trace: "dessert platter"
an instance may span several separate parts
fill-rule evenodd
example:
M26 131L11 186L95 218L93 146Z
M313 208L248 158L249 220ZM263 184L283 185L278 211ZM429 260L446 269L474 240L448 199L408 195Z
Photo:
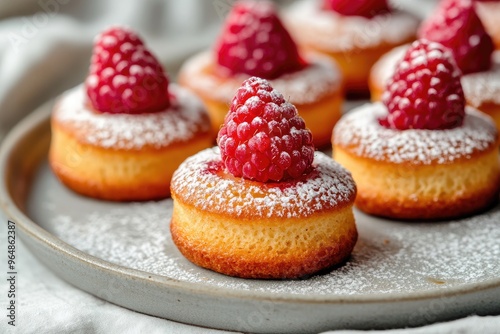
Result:
M254 333L312 333L341 328L375 329L415 326L477 314L483 315L500 313L500 203L499 133L492 118L468 104L454 50L430 39L419 39L407 46L391 72L380 101L355 106L340 95L342 75L335 65L297 49L272 5L243 2L235 5L227 20L229 28L215 45L215 54L204 53L187 61L179 76L180 86L170 82L164 69L137 34L127 27L110 27L96 38L88 77L83 83L41 106L12 130L0 149L0 203L7 216L15 222L18 235L37 258L67 282L102 299L142 313L200 326ZM311 109L303 104L307 91L325 100L332 110ZM258 43L268 37L285 46L268 49ZM331 92L319 95L317 87L321 74ZM213 101L207 101L207 94L218 85L222 87ZM280 58L279 49L294 55L289 62ZM239 27L242 16L251 28ZM339 100L347 112L340 118ZM198 91L201 82L207 83L208 90ZM226 115L220 116L221 105L226 105ZM228 36L242 30L244 36ZM268 29L263 37L260 23ZM305 75L305 83L294 82ZM464 2L449 0L457 6Z
M298 280L261 280L234 278L200 268L188 261L175 247L169 231L173 203L170 199L154 202L132 203L104 202L77 195L58 182L47 162L50 134L49 117L53 104L43 106L18 126L4 142L1 154L1 190L2 206L8 216L16 222L18 235L37 258L60 277L77 287L110 302L139 312L186 323L222 329L267 333L313 333L336 328L380 328L413 326L475 314L491 314L497 312L500 295L499 238L500 205L481 214L463 219L435 222L408 223L372 217L354 209L359 237L350 259L344 265L325 273Z

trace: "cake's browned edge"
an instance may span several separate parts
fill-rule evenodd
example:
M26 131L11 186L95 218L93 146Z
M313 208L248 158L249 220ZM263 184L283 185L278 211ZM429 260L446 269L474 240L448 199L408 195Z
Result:
M49 163L56 177L67 187L79 194L97 199L113 201L139 201L158 200L166 198L170 196L169 184L163 182L144 184L140 187L133 187L125 185L116 186L110 185L103 186L94 184L91 180L80 178L75 174L66 173L63 168L60 168L54 160L49 159Z
M448 201L419 200L418 202L408 202L396 201L373 196L367 196L367 194L360 193L357 198L355 204L362 211L369 214L385 218L412 221L433 221L463 218L480 213L490 208L497 203L500 192L500 178L496 180L492 180L491 186L458 198Z
M417 202L413 201L404 202L400 199L396 200L388 198L382 198L378 196L374 196L361 192L357 193L355 204L359 209L369 214L390 219L398 219L411 221L420 220L441 220L459 218L465 217L482 212L491 207L499 201L500 189L500 173L491 181L488 186L469 193L446 201L425 200L421 199ZM367 161L371 164L384 168L400 168L413 169L417 170L423 167L429 167L446 166L447 164L442 164L434 163L426 165L416 165L411 162L399 163L397 164L385 161L378 161L362 156L357 155L339 145L334 145L334 151L340 149L344 150L349 155ZM484 150L477 150L470 154L469 158L465 157L448 163L449 164L459 164L472 161L486 155L498 150L498 135L497 140Z
M325 247L313 253L308 253L306 257L299 257L295 260L271 261L262 261L256 256L253 261L243 260L239 257L226 254L222 250L216 253L209 251L203 247L198 247L187 237L177 232L175 218L173 218L170 227L173 240L181 253L189 260L198 266L231 276L245 278L270 279L288 279L301 278L338 265L347 260L351 253L357 240L358 236L356 229L352 230L352 234L340 243Z
M197 265L226 275L243 278L266 279L289 279L302 278L336 266L346 261L352 252L358 238L358 234L354 220L348 234L336 244L331 244L315 250L301 248L296 250L293 257L289 256L285 258L275 257L267 261L261 254L266 250L249 250L244 257L227 253L223 248L208 249L189 236L184 234L178 229L178 225L189 223L184 221L177 222L175 206L180 200L173 191L172 196L174 203L174 211L170 226L172 238L179 251L190 261ZM262 225L262 221L256 222L255 217L248 216L244 217L229 217L225 215L210 213L220 219L237 219L250 225L255 224ZM299 222L303 219L298 217L288 218L283 217L279 218L269 218L269 229L276 225L290 223L291 220ZM318 213L317 216L330 215L335 215L341 209ZM191 210L199 210L191 205L182 203ZM304 232L306 230L309 223L304 223Z

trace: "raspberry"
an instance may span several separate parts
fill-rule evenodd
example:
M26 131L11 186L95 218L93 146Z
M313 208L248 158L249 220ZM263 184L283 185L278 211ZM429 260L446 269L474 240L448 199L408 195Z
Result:
M493 42L490 36L486 32L484 27L475 11L472 0L443 0L432 16L422 23L419 33L420 38L426 39L440 43L451 49L453 53L458 66L464 74L488 70L492 64L491 57L494 50Z
M338 13L345 16L362 16L367 18L371 18L375 16L380 14L384 14L390 12L390 8L386 0L323 0L322 8L326 10L330 10Z
M450 50L438 43L425 40L416 40L396 67L395 75L388 81L382 100L390 112L386 118L380 120L380 124L387 127L403 130L410 129L448 129L462 125L465 112L465 100L460 80L461 74L454 60Z
M308 171L313 161L314 155L314 147L311 133L305 126L304 120L298 115L297 110L292 104L286 102L282 94L273 89L265 79L252 77L243 82L232 101L230 109L219 132L217 141L220 148L222 158L228 171L237 177L241 177L262 182L275 181L298 178Z
M238 73L242 73L269 79L277 78L283 74L293 72L304 68L306 64L301 58L296 45L278 17L274 6L271 2L257 1L244 1L235 4L227 19L222 32L215 46L216 57L221 70L231 75Z
M87 94L94 109L102 112L117 113L128 113L132 114L161 111L170 105L168 90L168 80L161 65L145 46L139 37L131 30L121 27L111 27L97 36L94 46L89 75L85 82Z

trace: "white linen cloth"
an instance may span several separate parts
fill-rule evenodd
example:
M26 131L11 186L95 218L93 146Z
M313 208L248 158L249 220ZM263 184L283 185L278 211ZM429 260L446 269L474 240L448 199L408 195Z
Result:
M87 72L93 36L111 24L126 24L137 30L170 73L174 73L186 56L210 44L217 32L224 16L229 10L232 0L205 1L201 0L166 1L160 0L127 1L113 0L104 1L94 0L9 0L0 2L0 141L13 125L43 102L59 94L64 90L83 81ZM0 333L149 333L208 334L225 332L182 324L137 313L106 302L82 291L63 281L46 268L26 249L21 241L17 239L17 255L19 272L17 285L18 299L17 328L8 327L4 313L0 313ZM500 333L500 317L470 317L465 319L421 328L381 331L393 334L442 333ZM0 250L7 250L6 218L1 217L0 230ZM0 306L4 309L6 299L7 283L3 277L0 281ZM0 255L0 267L6 267L6 255ZM360 331L335 331L327 333L360 333ZM419 1L419 10L425 10L425 6Z

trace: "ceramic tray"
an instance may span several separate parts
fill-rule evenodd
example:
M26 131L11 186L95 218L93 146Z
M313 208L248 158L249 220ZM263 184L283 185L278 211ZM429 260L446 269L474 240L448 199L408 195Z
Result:
M351 258L346 264L327 273L298 280L247 280L228 277L196 267L182 257L173 244L169 232L172 200L140 203L112 203L81 197L68 190L57 181L48 167L46 159L50 139L49 116L52 103L43 106L17 126L4 141L0 156L0 201L7 215L17 223L19 233L25 243L40 260L62 278L79 288L118 305L140 312L186 323L222 329L262 333L310 333L339 328L381 328L413 326L460 317L473 313L482 314L500 313L500 205L480 215L460 220L435 223L406 223L379 219L355 212L360 237Z

